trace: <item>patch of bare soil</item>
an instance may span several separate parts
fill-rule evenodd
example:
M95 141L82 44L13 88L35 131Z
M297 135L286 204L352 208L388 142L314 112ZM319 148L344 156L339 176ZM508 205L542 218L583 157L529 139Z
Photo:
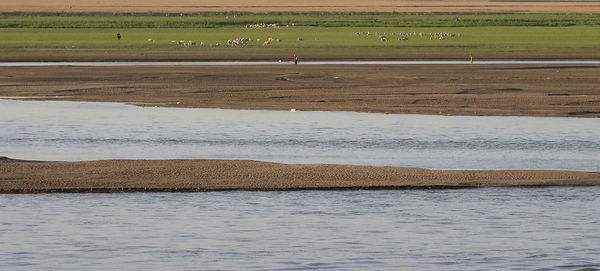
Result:
M600 67L506 66L480 66L476 65L454 66L418 66L272 66L250 67L169 67L110 68L94 67L0 68L0 96L24 99L114 102L122 102L152 106L193 107L247 109L307 110L456 115L513 115L548 116L600 117Z

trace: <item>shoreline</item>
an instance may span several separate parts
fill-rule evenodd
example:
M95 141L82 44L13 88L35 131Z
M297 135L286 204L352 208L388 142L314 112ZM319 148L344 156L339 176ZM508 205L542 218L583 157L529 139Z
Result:
M326 109L310 110L304 110L280 108L269 108L239 107L235 108L221 107L182 107L177 105L165 104L157 105L149 103L139 102L115 101L95 101L63 99L59 97L45 96L0 96L0 101L43 102L58 102L81 103L103 103L124 105L124 106L164 108L191 109L209 109L220 110L243 111L263 111L279 113L298 112L332 113L348 113L367 114L390 115L422 116L453 117L512 117L535 118L544 118L589 119L598 118L598 116L583 115L555 116L523 115L460 115L425 113L396 113L373 111L331 110Z
M61 162L17 160L3 157L0 161L0 194L67 193L152 192L237 191L335 190L380 189L449 189L495 187L599 186L600 184L600 173L592 172L545 170L432 170L417 168L382 166L317 165L284 164L244 160L107 160L76 162Z
M24 100L36 100L90 102L112 102L146 106L189 108L208 108L264 110L333 111L397 114L472 116L586 117L591 118L600 118L600 66L556 65L374 65L370 66L352 65L345 66L335 65L326 66L312 65L266 65L254 70L245 66L151 67L0 67L0 97L18 97Z
M68 62L109 63L152 62L158 63L179 62L204 62L208 63L231 62L264 62L270 65L285 64L276 61L285 59L292 49L280 48L272 48L273 52L269 53L264 52L245 54L241 51L226 52L220 49L213 52L188 50L180 51L170 51L166 49L145 51L118 49L92 49L36 48L27 49L9 48L0 48L0 62L13 63L31 63L35 62L52 63ZM429 51L425 54L419 51L401 52L393 51L383 57L378 51L366 51L360 56L343 54L343 51L335 54L319 51L319 49L303 48L301 64L309 62L336 62L359 61L367 62L394 61L402 62L427 61L462 61L465 65L470 64L469 56L463 52L454 51L435 52ZM480 60L489 61L551 61L555 60L562 61L600 61L600 53L590 50L581 50L574 52L563 51L530 53L518 52L478 52L476 62Z
M585 58L581 59L573 58L518 58L480 59L472 61L458 58L449 58L445 59L441 58L399 59L358 59L339 59L305 60L295 64L288 60L280 62L276 60L269 59L259 60L216 60L198 61L190 60L186 61L172 60L148 61L123 60L107 61L100 60L94 61L0 61L0 67L28 68L43 67L130 67L134 68L149 67L231 67L254 66L276 66L280 67L285 66L498 66L516 65L525 67L529 66L552 65L559 67L600 67L600 60L593 58Z

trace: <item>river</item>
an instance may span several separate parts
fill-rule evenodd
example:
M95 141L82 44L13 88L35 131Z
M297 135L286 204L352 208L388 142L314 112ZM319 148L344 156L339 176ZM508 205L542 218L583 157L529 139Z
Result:
M600 171L600 120L590 118L444 116L404 115L340 112L306 112L138 107L119 103L56 102L0 100L0 156L23 159L72 161L106 159L247 159L287 163L316 163L405 166L438 169L543 169Z
M384 65L388 66L407 65L488 65L486 66L501 65L534 66L544 65L561 66L600 66L600 61L594 60L579 60L575 59L553 60L531 60L524 59L520 60L477 60L473 61L459 60L366 60L310 61L302 61L297 64L302 65L313 65L326 66L330 65L343 66L366 65ZM0 67L45 67L62 66L85 67L135 67L150 66L154 67L195 66L254 66L287 65L293 65L293 62L273 61L112 61L98 61L90 62L75 61L71 62L0 62Z
M452 190L330 191L257 192L159 193L0 195L0 270L598 270L600 266L600 187L575 188L555 187L551 188L497 188Z

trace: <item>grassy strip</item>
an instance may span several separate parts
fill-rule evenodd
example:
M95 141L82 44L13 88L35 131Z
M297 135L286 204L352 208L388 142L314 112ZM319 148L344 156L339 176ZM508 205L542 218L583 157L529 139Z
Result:
M261 48L299 49L304 48L327 48L334 50L341 48L375 48L380 50L417 47L427 50L436 50L440 48L461 48L473 50L498 50L505 51L520 50L579 49L600 47L600 27L577 27L561 28L527 27L429 28L360 28L347 27L339 28L298 27L283 28L252 29L242 28L200 29L15 29L0 29L0 48L30 49L35 48L76 49L128 49L151 50L160 49L189 50L234 49ZM119 41L114 35L119 31L124 37ZM238 42L243 38L245 42Z
M555 27L578 26L600 26L600 17L595 14L566 13L562 14L534 13L467 13L463 14L451 13L446 14L432 13L342 13L326 12L320 13L310 12L308 13L230 13L162 14L149 13L131 14L79 13L6 13L0 14L0 28L208 28L231 27L243 27L260 24L275 24L279 26L349 27L458 27L491 26L542 26Z
M394 58L467 58L472 54L479 58L598 58L600 54L600 17L587 14L531 14L527 13L481 14L353 13L229 13L163 14L110 15L105 13L83 14L60 13L52 14L0 13L0 51L2 60L121 59L159 60L178 59L212 60L219 59L275 59L283 57L292 52L300 52L305 59L328 59L351 58L359 59ZM123 38L118 40L115 33L121 33Z

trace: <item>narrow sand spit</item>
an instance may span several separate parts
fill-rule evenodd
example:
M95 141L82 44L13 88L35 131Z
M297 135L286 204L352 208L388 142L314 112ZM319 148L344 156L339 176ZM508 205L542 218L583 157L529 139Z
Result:
M291 190L314 189L390 189L413 188L460 188L501 186L505 187L522 186L587 186L600 185L600 173L560 171L468 171L430 170L415 168L330 165L292 165L251 161L225 160L111 160L80 162L46 162L15 160L7 158L0 158L0 193L94 192L147 191L202 191L225 190Z

